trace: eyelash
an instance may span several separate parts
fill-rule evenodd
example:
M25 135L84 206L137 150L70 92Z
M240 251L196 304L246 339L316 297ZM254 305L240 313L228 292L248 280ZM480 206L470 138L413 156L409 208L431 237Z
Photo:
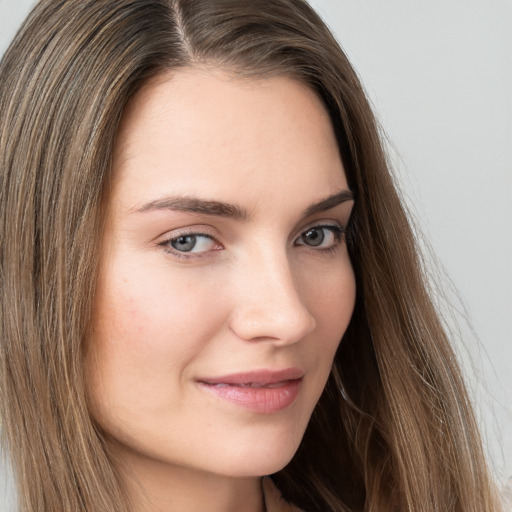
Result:
M345 240L346 230L340 226L329 224L323 224L319 225L313 225L305 229L294 242L293 246L302 246L309 250L330 254L334 253L338 250ZM221 249L221 248L208 251L201 251L196 253L188 251L180 251L173 248L171 244L182 238L188 237L205 238L216 244L221 245L211 234L193 231L182 232L166 239L157 245L163 248L167 253L175 257L186 260L208 257L211 253ZM321 247L298 242L307 234L315 230L329 231L334 237L333 243L328 247Z
M337 251L345 240L345 229L340 226L328 224L324 224L322 225L314 225L309 227L301 233L294 243L295 247L301 245L309 249L317 252L322 251L320 252L331 254ZM328 231L332 234L334 239L331 245L327 247L321 248L317 246L302 243L298 243L298 240L315 230L321 230ZM324 240L322 238L321 244Z
M196 253L190 252L178 251L171 246L172 242L187 237L205 238L210 240L214 243L221 245L211 234L193 231L184 231L163 241L157 245L161 247L169 254L175 257L186 260L190 260L198 258L203 258L213 251L205 251ZM217 250L222 250L216 248L213 252Z

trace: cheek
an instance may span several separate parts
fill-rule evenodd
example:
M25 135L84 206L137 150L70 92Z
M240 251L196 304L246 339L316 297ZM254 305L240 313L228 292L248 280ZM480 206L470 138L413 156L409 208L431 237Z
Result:
M97 416L107 416L109 409L128 412L135 410L149 414L175 404L179 393L171 396L168 391L170 386L179 391L188 375L189 364L197 357L222 323L224 315L220 304L209 300L206 290L196 282L192 284L185 279L169 279L164 272L155 267L152 272L147 272L147 266L140 266L145 271L139 271L135 268L129 270L119 267L100 277L96 300L92 333L88 348L87 365L89 380L90 398ZM122 276L129 275L129 279Z
M324 373L328 374L337 349L350 321L355 305L356 289L355 276L347 256L346 262L338 268L332 269L320 279L314 282L307 280L304 294L307 299L307 305L310 312L315 317L317 329L314 343L308 345L308 357L314 359L317 364L324 369Z
M102 277L99 287L95 307L95 325L96 337L100 339L99 344L122 345L126 351L134 350L141 356L170 352L193 351L205 336L201 329L205 331L215 327L217 320L221 321L223 314L213 301L209 300L206 283L203 287L200 280L187 279L186 275L180 276L159 268L147 269L147 265L141 265L142 270L130 269L125 272L120 269ZM126 279L122 274L131 276ZM198 324L198 318L204 320Z

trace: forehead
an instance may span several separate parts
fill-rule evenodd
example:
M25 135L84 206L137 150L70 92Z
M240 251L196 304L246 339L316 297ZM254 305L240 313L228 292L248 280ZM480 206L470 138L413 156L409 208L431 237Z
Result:
M329 116L322 102L312 90L300 82L284 76L261 79L242 79L224 71L207 69L186 69L160 76L147 84L129 103L122 120L115 149L114 168L115 181L135 194L141 191L142 182L147 193L153 195L177 191L188 194L204 194L206 187L209 195L223 194L223 199L235 201L240 192L240 187L252 187L253 193L279 194L287 189L291 194L298 183L301 188L320 189L317 194L323 198L333 191L347 187L336 141Z

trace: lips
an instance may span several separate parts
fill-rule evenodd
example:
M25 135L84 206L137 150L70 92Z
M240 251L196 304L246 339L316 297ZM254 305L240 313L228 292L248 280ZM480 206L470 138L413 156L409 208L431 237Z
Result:
M280 381L275 383L269 384L262 384L258 382L252 382L239 384L227 383L222 382L215 384L209 384L218 388L223 387L227 387L232 386L230 387L255 388L265 388L269 389L276 388L282 386L286 382L290 381Z
M262 387L286 381L296 380L300 379L304 376L304 372L298 368L287 368L280 370L265 370L245 372L211 378L199 379L202 382L213 385L220 384L243 386L246 385L248 386L253 385Z
M265 413L277 412L291 405L297 397L305 373L300 368L288 368L279 371L267 370L255 371L239 373L210 378L199 379L198 383L201 388L222 400L230 402L235 405L258 412Z

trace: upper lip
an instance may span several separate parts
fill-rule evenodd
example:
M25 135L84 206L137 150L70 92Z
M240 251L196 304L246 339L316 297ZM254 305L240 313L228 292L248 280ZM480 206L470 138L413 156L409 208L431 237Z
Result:
M287 381L298 380L304 376L304 371L299 368L293 367L279 370L271 370L267 369L237 373L215 377L201 378L197 380L202 383L215 385L216 384L243 385L252 384L265 385L274 384Z

